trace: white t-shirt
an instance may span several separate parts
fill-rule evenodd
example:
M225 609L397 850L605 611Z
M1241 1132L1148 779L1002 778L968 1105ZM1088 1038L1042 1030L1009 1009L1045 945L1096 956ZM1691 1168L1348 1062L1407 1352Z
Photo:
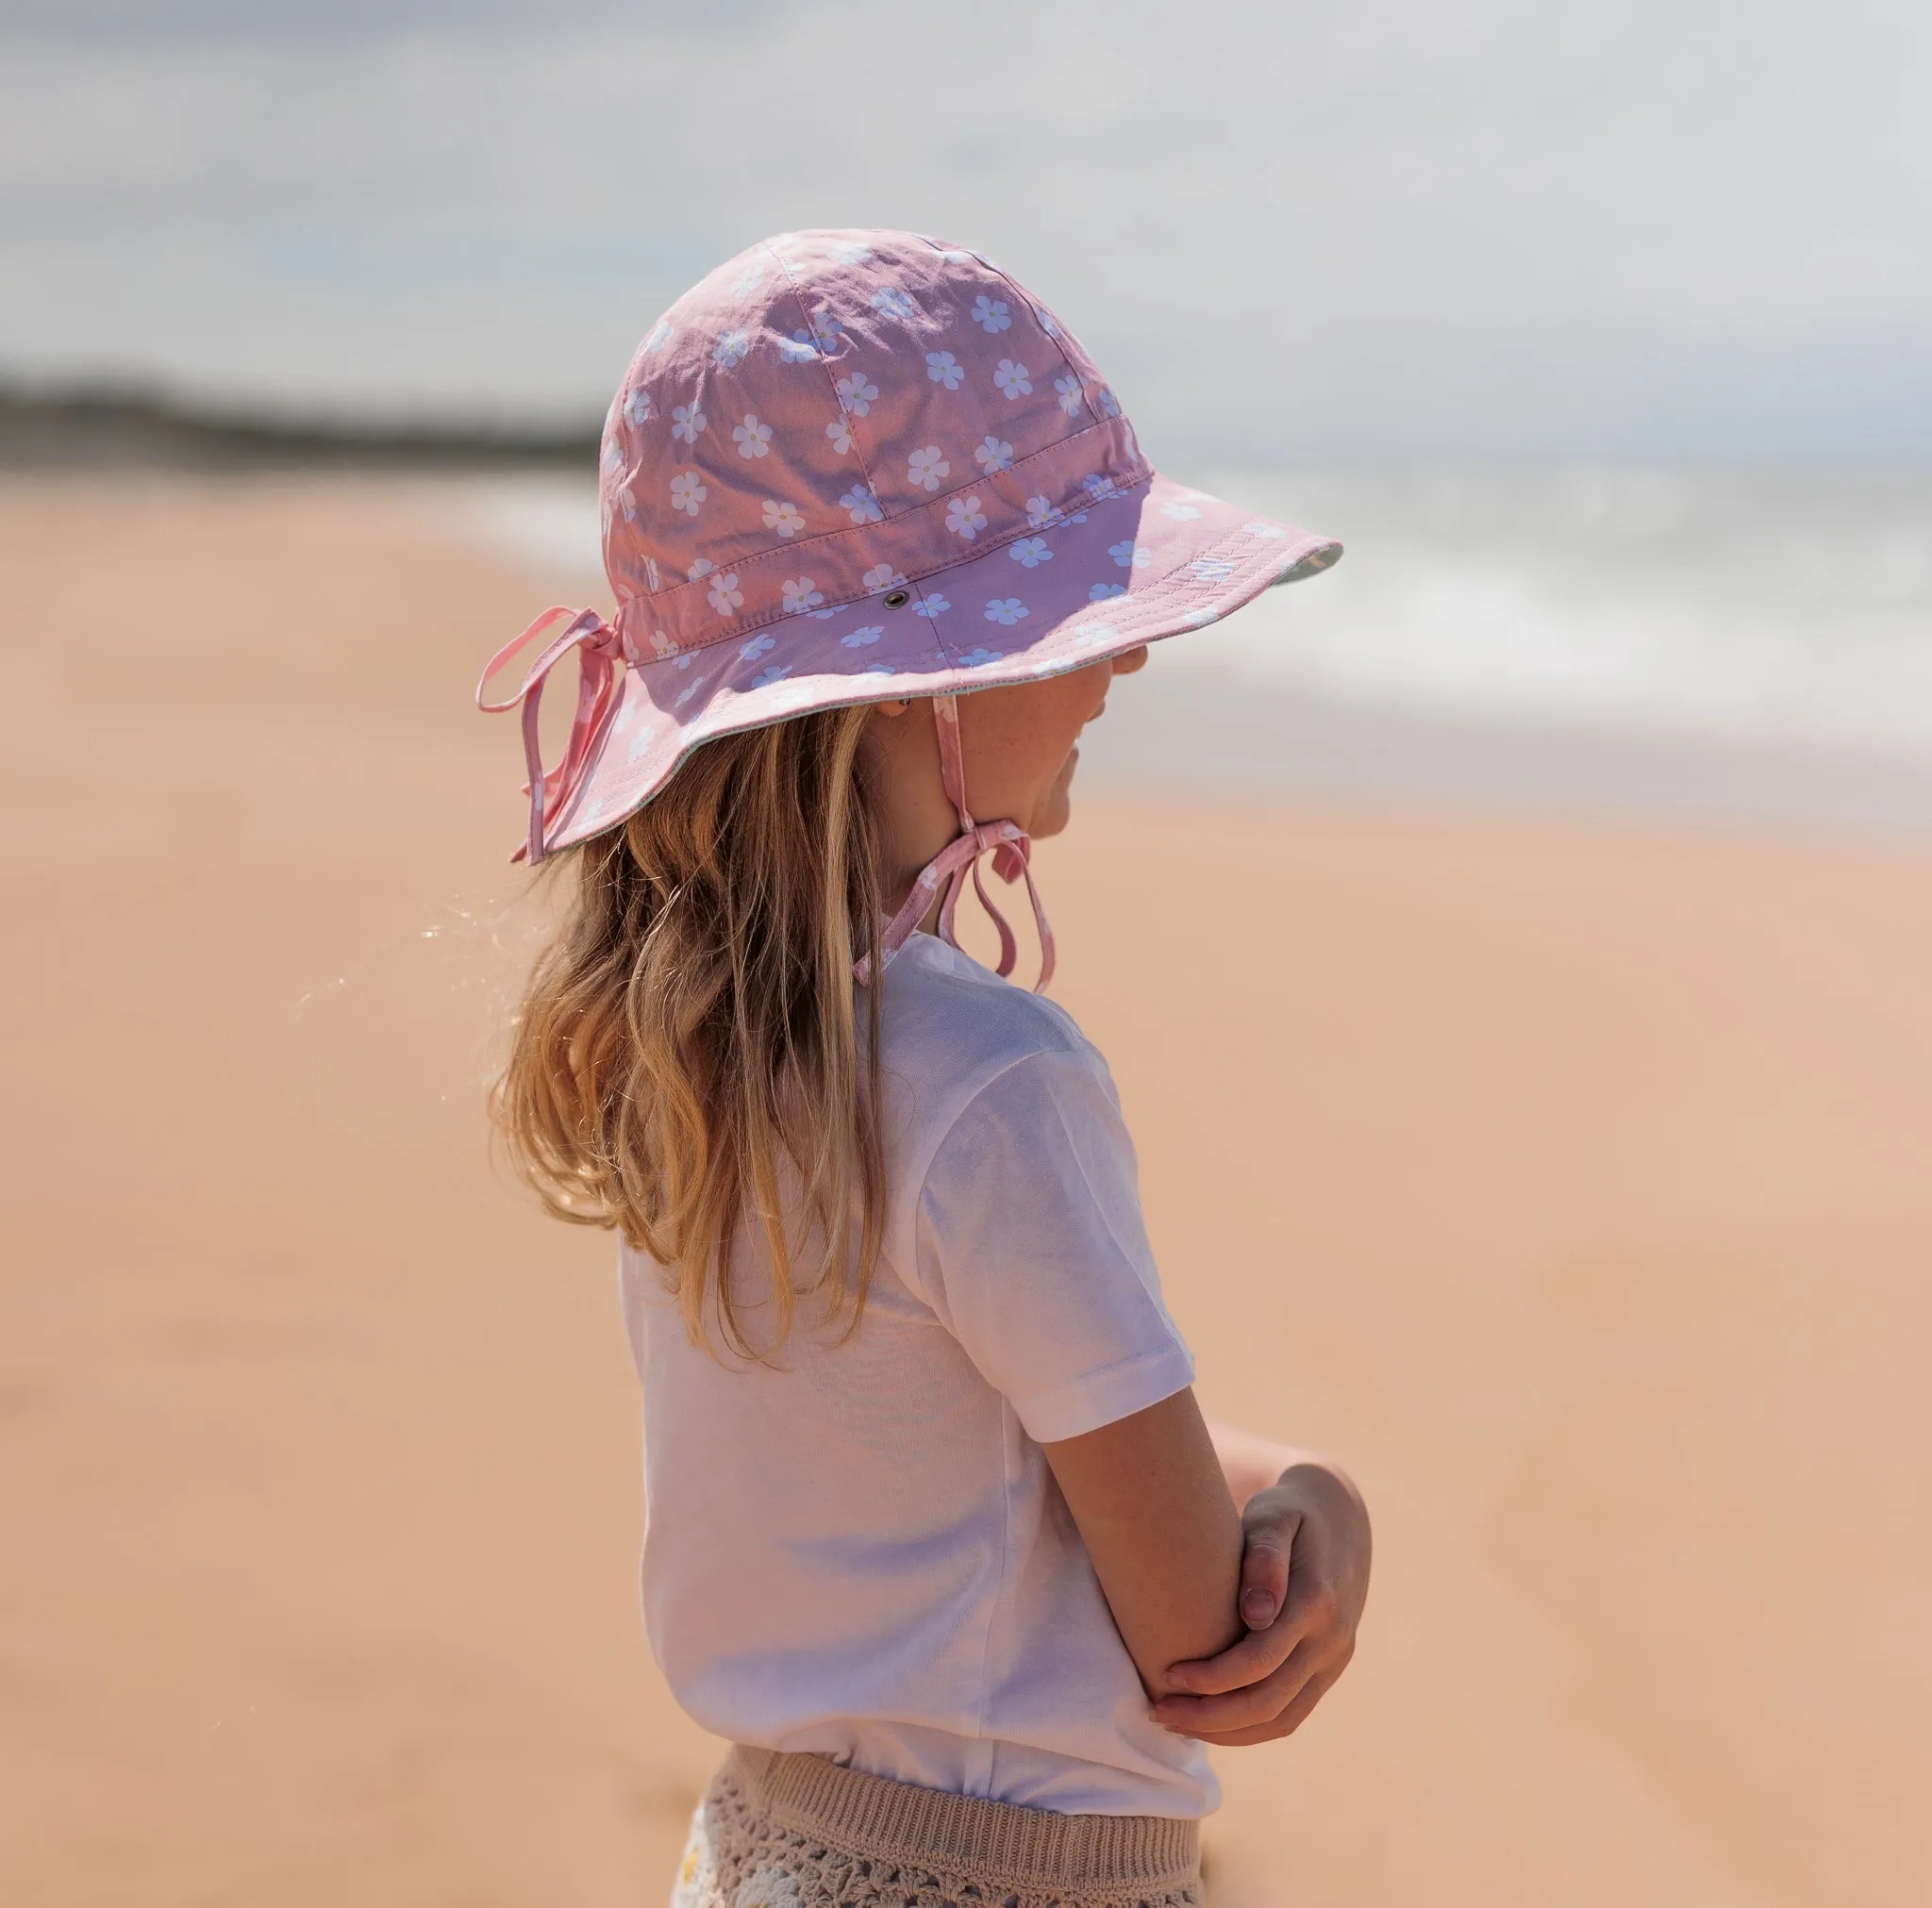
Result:
M1005 983L935 937L911 938L882 976L882 1055L889 1193L884 1248L857 1330L844 1340L807 1305L770 1369L691 1345L655 1262L622 1252L624 1306L644 1390L646 1500L642 1597L651 1645L678 1701L705 1728L748 1746L820 1753L865 1771L943 1790L1066 1812L1203 1817L1220 1800L1203 1749L1158 1726L1040 1444L1082 1434L1147 1407L1191 1384L1193 1361L1163 1305L1139 1205L1134 1153L1105 1062L1061 1008ZM741 1246L734 1292L760 1293L762 1248Z

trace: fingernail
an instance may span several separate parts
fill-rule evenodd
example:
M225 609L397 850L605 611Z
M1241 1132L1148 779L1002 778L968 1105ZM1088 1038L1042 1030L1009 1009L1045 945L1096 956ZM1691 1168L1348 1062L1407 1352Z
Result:
M1242 1600L1241 1610L1243 1621L1252 1629L1264 1628L1273 1618L1273 1602L1264 1592L1251 1592Z

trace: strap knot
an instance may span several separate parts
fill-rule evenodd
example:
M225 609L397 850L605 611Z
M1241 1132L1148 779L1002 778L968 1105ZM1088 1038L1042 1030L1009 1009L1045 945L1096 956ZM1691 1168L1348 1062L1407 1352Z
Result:
M900 949L938 900L940 904L939 936L957 948L956 914L969 869L974 892L1000 937L1001 954L996 971L1003 979L1011 975L1018 963L1018 944L1010 926L985 888L980 863L991 852L995 872L1008 884L1024 878L1041 946L1041 971L1033 991L1044 991L1056 967L1054 939L1030 870L1031 838L1012 820L975 822L967 807L955 699L948 695L934 698L942 786L958 817L960 831L916 876L907 899L880 936L882 965ZM862 986L871 981L869 959L855 963L855 976Z

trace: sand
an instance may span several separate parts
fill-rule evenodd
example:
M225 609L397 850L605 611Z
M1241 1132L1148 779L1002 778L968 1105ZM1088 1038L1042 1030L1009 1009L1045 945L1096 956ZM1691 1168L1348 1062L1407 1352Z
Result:
M539 918L504 857L517 826L514 729L467 706L479 657L550 597L543 583L439 528L433 494L397 485L159 482L0 489L0 607L13 706L4 779L5 1286L0 1286L0 1898L42 1908L612 1904L657 1900L715 1745L677 1715L651 1667L635 1611L638 1417L606 1239L544 1222L489 1159L478 1105L503 1005ZM1097 792L1041 864L1064 954L1059 994L1112 1057L1141 1145L1150 1220L1209 1409L1346 1455L1377 1514L1378 1581L1356 1667L1292 1742L1221 1757L1229 1805L1209 1830L1215 1908L1507 1903L1883 1908L1932 1897L1932 1853L1917 1814L1932 1779L1932 1452L1922 1355L1932 1316L1932 854L1922 845L1134 794Z

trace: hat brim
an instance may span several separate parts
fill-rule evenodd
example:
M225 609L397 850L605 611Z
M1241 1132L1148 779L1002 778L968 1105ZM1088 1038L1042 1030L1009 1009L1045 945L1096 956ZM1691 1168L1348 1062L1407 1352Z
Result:
M549 840L553 854L617 823L664 787L689 754L706 741L822 709L908 697L967 692L1042 679L1218 621L1273 586L1320 572L1342 554L1339 541L1228 503L1157 473L1141 485L1116 489L991 549L963 539L960 560L913 579L892 578L861 599L832 606L812 603L809 577L800 576L799 610L747 639L736 638L628 667L580 787Z

